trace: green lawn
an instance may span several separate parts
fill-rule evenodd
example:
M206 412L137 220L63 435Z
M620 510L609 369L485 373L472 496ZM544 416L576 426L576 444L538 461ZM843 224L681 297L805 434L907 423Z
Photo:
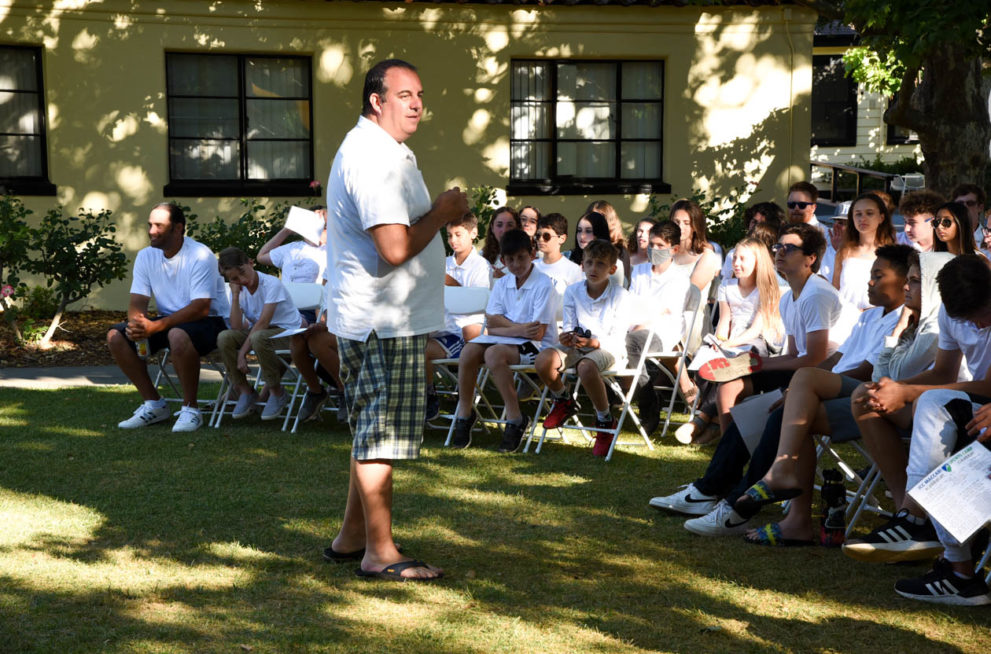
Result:
M441 433L428 432L422 459L396 468L396 537L408 553L445 568L448 576L436 585L371 582L354 577L355 565L322 563L320 552L335 532L346 492L349 437L331 419L289 435L256 421L175 436L163 425L126 433L114 427L136 407L136 395L128 389L0 390L0 652L604 652L873 651L896 652L991 652L989 610L934 607L898 598L891 588L897 577L921 574L925 568L869 565L847 560L839 551L815 548L773 552L735 540L701 539L681 528L682 519L653 512L646 500L698 476L710 450L666 444L653 451L620 450L609 465L579 447L548 444L541 455L498 455L494 434L467 451L443 450Z

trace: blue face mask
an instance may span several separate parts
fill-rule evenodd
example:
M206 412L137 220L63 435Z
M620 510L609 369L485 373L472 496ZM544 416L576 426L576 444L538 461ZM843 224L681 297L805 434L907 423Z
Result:
M673 258L673 254L670 248L659 249L661 248L648 247L648 259L651 265L658 266L667 262Z

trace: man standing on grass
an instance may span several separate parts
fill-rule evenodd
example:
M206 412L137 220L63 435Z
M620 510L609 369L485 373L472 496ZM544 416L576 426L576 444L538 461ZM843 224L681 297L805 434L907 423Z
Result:
M438 230L469 211L465 194L456 187L431 200L412 152L404 143L416 130L423 113L422 86L414 65L394 59L379 62L365 75L362 116L346 136L335 157L327 186L328 242L328 330L339 337L342 378L353 440L348 497L340 532L324 553L326 560L362 560L357 575L405 581L437 579L444 573L438 568L401 556L392 538L392 460L417 458L422 438L425 409L425 348L429 332L443 328L444 252Z

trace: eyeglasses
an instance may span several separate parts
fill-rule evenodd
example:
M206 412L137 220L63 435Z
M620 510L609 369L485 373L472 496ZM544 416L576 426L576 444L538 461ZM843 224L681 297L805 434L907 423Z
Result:
M970 208L976 207L978 205L978 201L974 199L970 199L966 200L960 200L959 202Z
M950 218L944 218L940 219L938 218L929 219L934 227L939 227L947 229L954 225L954 221Z
M777 243L772 246L771 250L775 255L782 253L786 256L791 254L796 251L803 251L802 246L798 246L790 243Z
M808 207L816 203L811 202L797 201L788 201L786 204L789 209L795 209L804 210Z
M550 232L541 232L536 235L537 238L546 242L551 240L557 237L557 235Z

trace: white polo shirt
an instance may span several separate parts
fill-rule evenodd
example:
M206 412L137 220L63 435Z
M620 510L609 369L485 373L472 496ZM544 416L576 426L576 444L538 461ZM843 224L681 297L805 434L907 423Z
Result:
M492 289L486 310L488 315L500 315L517 324L536 322L548 325L542 341L531 341L539 350L557 344L557 327L556 316L562 299L557 293L550 278L534 268L520 288L516 288L516 276L508 274L496 280Z
M276 308L269 324L272 328L290 329L300 327L302 319L289 294L279 279L267 274L258 272L259 283L253 294L243 285L237 299L244 317L253 324L258 322L265 305L270 304L276 304Z
M601 349L613 355L618 365L626 360L626 335L633 323L631 294L614 280L610 279L608 286L598 298L589 297L586 280L581 281L567 287L564 296L562 330L570 331L579 326L590 331L593 337L599 340Z
M462 264L457 264L454 254L446 258L446 274L451 276L463 287L489 287L489 279L490 267L488 263L473 247ZM484 313L472 314L450 314L445 311L445 331L462 335L462 330L465 326L484 323Z
M860 313L860 317L848 337L839 348L842 356L832 368L832 372L839 374L852 370L859 366L864 361L868 361L874 366L884 346L884 339L893 330L899 319L902 308L898 307L885 314L883 307L873 307Z
M845 341L849 332L849 328L841 336L833 333L833 327L840 322L842 311L842 304L837 291L830 283L813 273L807 280L799 297L795 299L790 288L783 290L779 306L786 334L794 338L796 349L795 356L804 356L807 352L807 333L824 330L830 330L829 341L833 343Z
M939 349L950 351L961 351L965 359L966 366L972 379L983 379L991 364L991 327L979 329L970 321L951 318L945 313L945 307L941 305L939 309L938 318L939 333L938 342Z
M269 255L274 265L281 270L281 280L296 283L319 283L324 274L328 258L325 246L314 246L304 241L296 241L278 247L270 251Z
M563 257L553 264L547 264L541 259L535 260L535 265L539 271L550 277L558 294L563 296L567 288L571 285L583 280L584 274L580 266L579 266L567 258Z
M327 330L341 337L364 342L373 331L382 339L433 332L444 327L443 297L444 253L439 232L421 252L399 266L392 266L380 257L368 229L385 224L412 225L430 210L432 202L412 151L367 118L360 117L356 126L347 134L334 159L327 186L328 244L328 299Z
M165 258L163 250L149 246L139 251L136 256L130 293L154 298L159 315L170 315L189 305L193 300L211 298L209 316L229 317L229 301L224 281L219 272L217 259L209 247L185 235L180 249L172 258Z
M671 265L662 273L654 273L651 263L647 262L633 266L631 277L630 292L635 297L634 301L638 311L634 323L653 326L656 334L666 350L672 349L681 341L685 327L685 319L684 306L691 283L690 273L684 274L693 264L682 266Z

